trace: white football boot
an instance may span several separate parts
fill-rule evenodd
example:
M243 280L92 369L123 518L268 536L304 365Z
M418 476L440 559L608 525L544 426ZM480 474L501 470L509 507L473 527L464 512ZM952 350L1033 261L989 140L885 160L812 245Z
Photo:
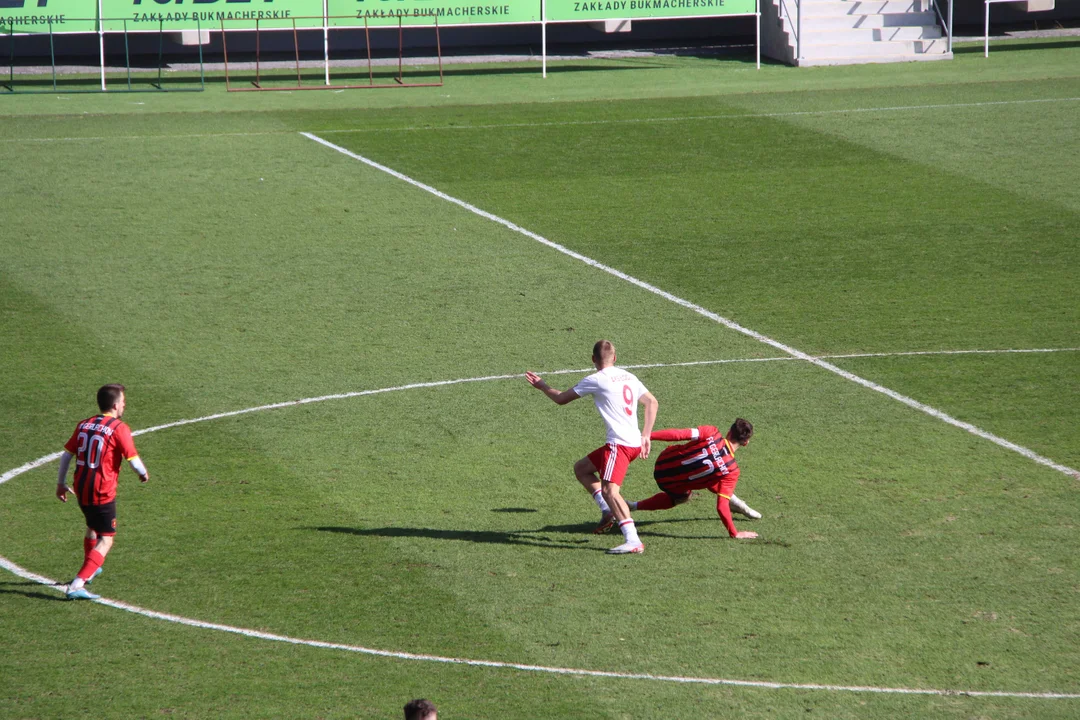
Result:
M729 503L731 509L751 519L761 519L761 513L751 508L743 501L733 494L730 498Z

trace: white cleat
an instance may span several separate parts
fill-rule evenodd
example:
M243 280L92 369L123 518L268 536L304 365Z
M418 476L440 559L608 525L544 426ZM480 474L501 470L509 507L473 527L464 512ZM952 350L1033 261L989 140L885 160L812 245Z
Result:
M732 496L729 501L730 506L732 510L738 512L748 518L753 519L761 519L761 513L751 508L739 498Z
M606 554L642 554L644 551L644 547L643 543L631 543L627 542L608 550Z

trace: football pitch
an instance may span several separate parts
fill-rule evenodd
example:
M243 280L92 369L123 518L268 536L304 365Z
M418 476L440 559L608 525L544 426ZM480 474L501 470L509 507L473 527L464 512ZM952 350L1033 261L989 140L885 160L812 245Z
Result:
M227 95L216 78L202 94L0 96L0 410L0 717L395 718L414 696L433 699L443 718L1076 718L1080 708L1080 40L958 48L954 62L802 70L735 59L665 56L555 63L547 80L522 66L451 67L441 89ZM606 337L660 402L657 427L726 426L738 415L755 423L755 440L739 453L739 494L764 517L735 523L760 539L729 541L709 493L671 511L635 514L645 555L606 556L619 536L590 534L599 513L573 477L572 463L603 442L603 424L588 399L557 408L524 381L531 369L562 390L589 372L592 343ZM106 382L127 385L127 415L152 481L121 471L118 534L91 603L65 601L62 589L81 563L82 514L55 500L56 454ZM638 500L656 492L649 459L631 465L623 495Z

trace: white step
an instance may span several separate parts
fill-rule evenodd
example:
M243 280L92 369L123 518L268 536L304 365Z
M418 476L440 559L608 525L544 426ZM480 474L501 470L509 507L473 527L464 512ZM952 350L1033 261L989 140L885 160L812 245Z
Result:
M844 57L803 59L797 64L802 67L861 64L874 63L889 63L927 61L952 59L954 55L950 52L938 53L906 55L901 54L895 55L884 55L872 57Z
M935 25L937 21L936 14L924 12L922 13L902 13L855 15L821 16L810 17L804 15L802 22L802 28L803 32L824 29L859 28L870 28Z
M881 41L821 43L802 43L802 57L808 59L835 58L860 58L868 61L872 58L884 56L901 56L923 54L942 54L946 52L946 43L944 39L930 39L928 40L912 40L891 42Z
M900 41L942 38L942 32L936 25L923 26L875 28L818 29L808 30L804 26L802 40L804 44L823 44L827 45L885 41Z
M821 0L814 2L801 1L804 22L809 17L837 15L899 14L904 13L933 11L932 7L919 0L877 0L870 2L863 0ZM785 5L794 16L798 11L793 4L785 0Z

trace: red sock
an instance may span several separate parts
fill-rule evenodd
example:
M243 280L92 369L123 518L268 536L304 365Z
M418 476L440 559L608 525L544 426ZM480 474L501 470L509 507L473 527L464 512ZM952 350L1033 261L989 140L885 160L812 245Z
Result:
M85 581L89 579L103 563L105 558L100 553L95 550L91 550L87 555L82 567L77 574L78 577Z
M644 500L638 501L636 509L645 511L662 510L673 508L674 504L670 496L665 492L660 492L653 496Z
M97 539L92 539L84 537L84 559L88 556L91 551L95 548L97 543Z

